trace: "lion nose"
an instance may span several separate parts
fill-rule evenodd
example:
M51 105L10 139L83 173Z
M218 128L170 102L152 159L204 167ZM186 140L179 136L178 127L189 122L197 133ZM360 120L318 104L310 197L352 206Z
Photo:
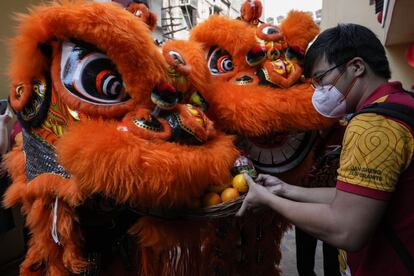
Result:
M254 85L258 83L258 79L255 75L255 73L251 70L245 70L247 71L242 71L240 72L231 79L232 82L237 85Z
M252 82L253 80L253 78L247 75L246 75L236 78L236 81L239 82Z

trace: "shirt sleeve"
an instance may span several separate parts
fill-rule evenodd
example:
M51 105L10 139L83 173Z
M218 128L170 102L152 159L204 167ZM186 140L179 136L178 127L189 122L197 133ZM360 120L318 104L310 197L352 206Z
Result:
M357 116L351 120L345 132L340 160L340 166L338 170L338 177L337 188L341 190L378 199L386 200L388 197L394 191L400 175L410 164L414 148L414 140L411 132L404 124L377 114L365 113Z

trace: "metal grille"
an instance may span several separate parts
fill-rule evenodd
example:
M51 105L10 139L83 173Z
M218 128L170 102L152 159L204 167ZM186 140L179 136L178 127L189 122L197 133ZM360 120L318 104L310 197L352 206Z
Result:
M25 154L26 160L26 176L28 181L30 181L39 175L45 173L49 173L57 175L67 179L71 176L66 171L63 166L58 163L56 154L54 149L50 145L43 141L38 138L23 128L23 149Z

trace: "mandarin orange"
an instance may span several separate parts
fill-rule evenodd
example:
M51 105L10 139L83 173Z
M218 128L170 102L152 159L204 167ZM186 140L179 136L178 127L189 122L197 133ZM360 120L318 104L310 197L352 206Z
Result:
M221 203L222 201L220 197L217 193L211 192L207 193L203 196L203 206L205 207L215 205Z
M244 176L244 174L238 174L233 178L232 183L233 188L237 189L239 193L246 193L248 190L248 186Z
M237 189L233 188L226 188L221 194L221 199L224 203L225 202L231 201L239 197L239 193Z

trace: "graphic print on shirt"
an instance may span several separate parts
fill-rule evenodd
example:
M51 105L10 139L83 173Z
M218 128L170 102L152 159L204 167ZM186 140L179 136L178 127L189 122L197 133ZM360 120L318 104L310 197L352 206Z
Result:
M401 124L393 120L377 114L365 113L357 116L351 121L345 133L338 174L338 180L348 183L386 192L390 192L394 191L399 175L410 163L414 148L414 140L412 135L408 128Z

